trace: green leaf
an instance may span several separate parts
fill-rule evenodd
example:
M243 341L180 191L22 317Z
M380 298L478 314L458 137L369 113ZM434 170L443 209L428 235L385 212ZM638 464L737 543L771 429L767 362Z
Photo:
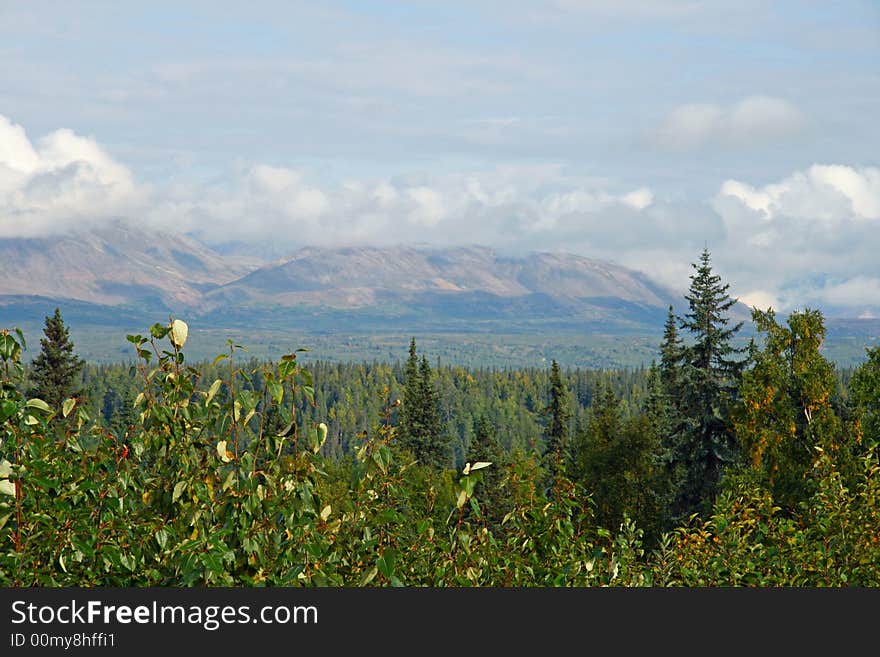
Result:
M322 521L326 521L331 514L332 510L331 505L327 504L320 513L320 517Z
M279 404L282 402L284 389L281 383L277 381L273 380L266 381L267 388L272 398L275 402Z
M63 417L67 417L76 404L76 400L73 398L69 398L63 401L62 410Z
M326 424L322 422L317 425L311 432L311 439L312 443L311 448L313 452L317 454L326 441L328 433L328 428Z
M231 470L228 474L224 481L222 485L222 490L224 491L236 484L236 474L234 470Z
M0 400L0 422L3 422L16 413L17 407L15 403L11 400Z
M34 398L27 401L26 406L28 408L34 408L42 411L51 414L52 410L46 402L38 398Z
M186 487L186 481L180 481L175 484L172 495L172 502L176 502L181 495L184 491Z
M461 490L457 498L456 504L457 508L461 509L467 501L468 495L466 490Z
M150 327L150 333L153 338L159 339L164 338L168 334L170 330L170 326L164 326L160 324L156 323Z
M222 558L213 552L207 552L202 555L202 561L206 568L212 573L219 574L224 572L224 568L222 562Z
M0 516L0 529L2 529L5 525L9 518L13 515L12 512L11 512L4 515Z
M8 460L4 459L0 461L0 478L7 478L11 474L12 470L12 465Z
M6 333L0 333L0 357L4 360L14 360L14 355L17 351L19 346L15 339L10 335Z
M378 568L374 566L361 577L359 584L362 587L368 585L376 576L378 572Z
M16 493L16 488L14 482L7 479L0 479L0 494L10 495L14 497Z
M209 388L207 392L206 401L206 406L210 403L215 396L219 390L222 384L222 379L216 379Z
M26 342L25 337L22 331L17 326L14 331L18 337L21 350L27 350Z

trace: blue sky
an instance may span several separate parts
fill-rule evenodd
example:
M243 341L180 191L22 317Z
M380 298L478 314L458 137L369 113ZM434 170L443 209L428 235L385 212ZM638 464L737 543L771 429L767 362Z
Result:
M564 250L622 262L681 289L703 244L709 244L718 268L747 302L784 309L810 304L867 316L880 310L880 177L876 118L880 113L880 3L873 1L812 2L632 0L337 2L30 2L0 4L0 236L24 236L66 231L123 216L160 229L184 229L213 242L240 240L291 248L308 244L426 242L442 244L483 243L505 250Z

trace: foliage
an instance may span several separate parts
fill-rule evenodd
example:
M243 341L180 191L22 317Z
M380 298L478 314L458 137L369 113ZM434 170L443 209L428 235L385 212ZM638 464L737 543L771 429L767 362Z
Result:
M605 380L605 387L573 389L578 400L589 396L582 451L576 449L573 472L558 471L549 495L542 445L509 445L486 419L471 426L465 463L452 469L418 462L399 432L399 409L391 387L372 391L382 411L363 430L348 438L349 451L330 453L331 425L302 410L320 410L322 387L296 350L273 363L256 363L243 358L244 348L231 341L213 363L191 366L183 354L186 341L179 323L154 324L147 335L129 335L139 379L127 420L114 427L82 400L68 397L57 411L38 398L27 399L22 365L23 337L14 331L0 331L0 586L875 586L880 584L880 468L871 448L842 460L830 440L813 445L813 456L801 475L812 483L784 509L759 470L732 475L704 519L696 517L664 534L664 477L667 476L660 437L651 420L662 417L659 371L653 370L649 393L630 403L615 391L620 382L609 372L594 381ZM750 385L762 381L757 357L742 398L751 399ZM536 385L522 373L510 375L521 387ZM827 434L842 442L849 428ZM857 404L877 404L860 391ZM474 395L475 383L454 379ZM815 363L804 371L823 373Z
M779 325L772 310L760 311L755 309L753 318L759 331L765 336L763 349L753 343L750 350L751 368L744 373L740 389L739 404L733 415L735 430L751 466L760 473L760 480L772 491L775 501L789 510L811 495L817 483L807 475L813 467L817 448L832 455L844 473L855 457L856 446L848 437L854 434L845 430L833 404L837 384L832 364L819 353L826 331L819 311L808 309L790 314L786 326Z
M863 436L867 443L877 445L880 441L880 347L876 347L867 350L867 359L853 374L850 386L852 404L858 425L856 431Z

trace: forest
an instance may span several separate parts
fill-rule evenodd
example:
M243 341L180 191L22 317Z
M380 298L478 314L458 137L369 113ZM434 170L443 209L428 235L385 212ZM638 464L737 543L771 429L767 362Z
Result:
M0 333L0 586L876 586L880 581L880 347L868 349L861 365L840 370L821 354L826 322L817 309L795 310L782 321L772 309L752 311L756 336L743 348L728 314L734 302L705 250L694 265L683 316L670 310L654 364L636 369L536 368L472 368L430 361L414 340L398 362L306 362L307 346L272 362L249 358L246 347L233 342L211 362L188 362L185 317L154 324L144 335L129 335L132 363L94 364L79 360L61 314L47 318L39 355L26 363L24 335L13 327Z

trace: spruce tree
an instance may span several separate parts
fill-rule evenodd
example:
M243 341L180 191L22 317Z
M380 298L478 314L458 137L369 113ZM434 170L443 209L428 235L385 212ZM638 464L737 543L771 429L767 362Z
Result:
M65 399L78 394L77 379L84 365L84 361L74 354L74 345L69 336L69 331L62 318L60 311L57 307L53 316L45 318L44 337L40 341L41 351L33 362L31 376L33 387L31 394L45 401L52 408L60 410Z
M567 390L557 361L554 359L551 363L549 400L545 410L545 414L547 421L545 429L545 460L552 479L558 474L565 469L568 457L569 422L571 418L571 413Z
M401 443L421 463L439 468L448 467L450 460L449 438L444 434L439 407L439 396L434 384L432 371L426 357L419 359L414 337L410 343L409 358L405 367L405 377L400 426Z
M419 411L420 407L419 398L420 385L419 380L419 362L415 338L413 337L410 343L407 362L404 369L404 381L402 397L402 404L399 417L399 433L405 446L409 441L409 437L416 431L416 427L419 423Z
M730 424L728 410L735 395L743 363L742 359L735 357L745 350L733 347L732 340L742 326L742 322L729 326L728 312L737 301L728 295L729 285L721 283L721 277L712 272L709 249L704 249L692 275L689 293L685 296L689 309L679 326L691 334L691 342L683 347L676 400L683 424L676 438L676 459L684 469L684 479L678 498L678 510L684 515L706 508L715 495L724 466L734 461L737 455L735 438Z
M664 333L660 351L661 359L659 371L662 383L670 394L675 393L679 380L679 374L684 353L683 344L678 332L677 319L672 305L670 305L666 322L664 326Z

